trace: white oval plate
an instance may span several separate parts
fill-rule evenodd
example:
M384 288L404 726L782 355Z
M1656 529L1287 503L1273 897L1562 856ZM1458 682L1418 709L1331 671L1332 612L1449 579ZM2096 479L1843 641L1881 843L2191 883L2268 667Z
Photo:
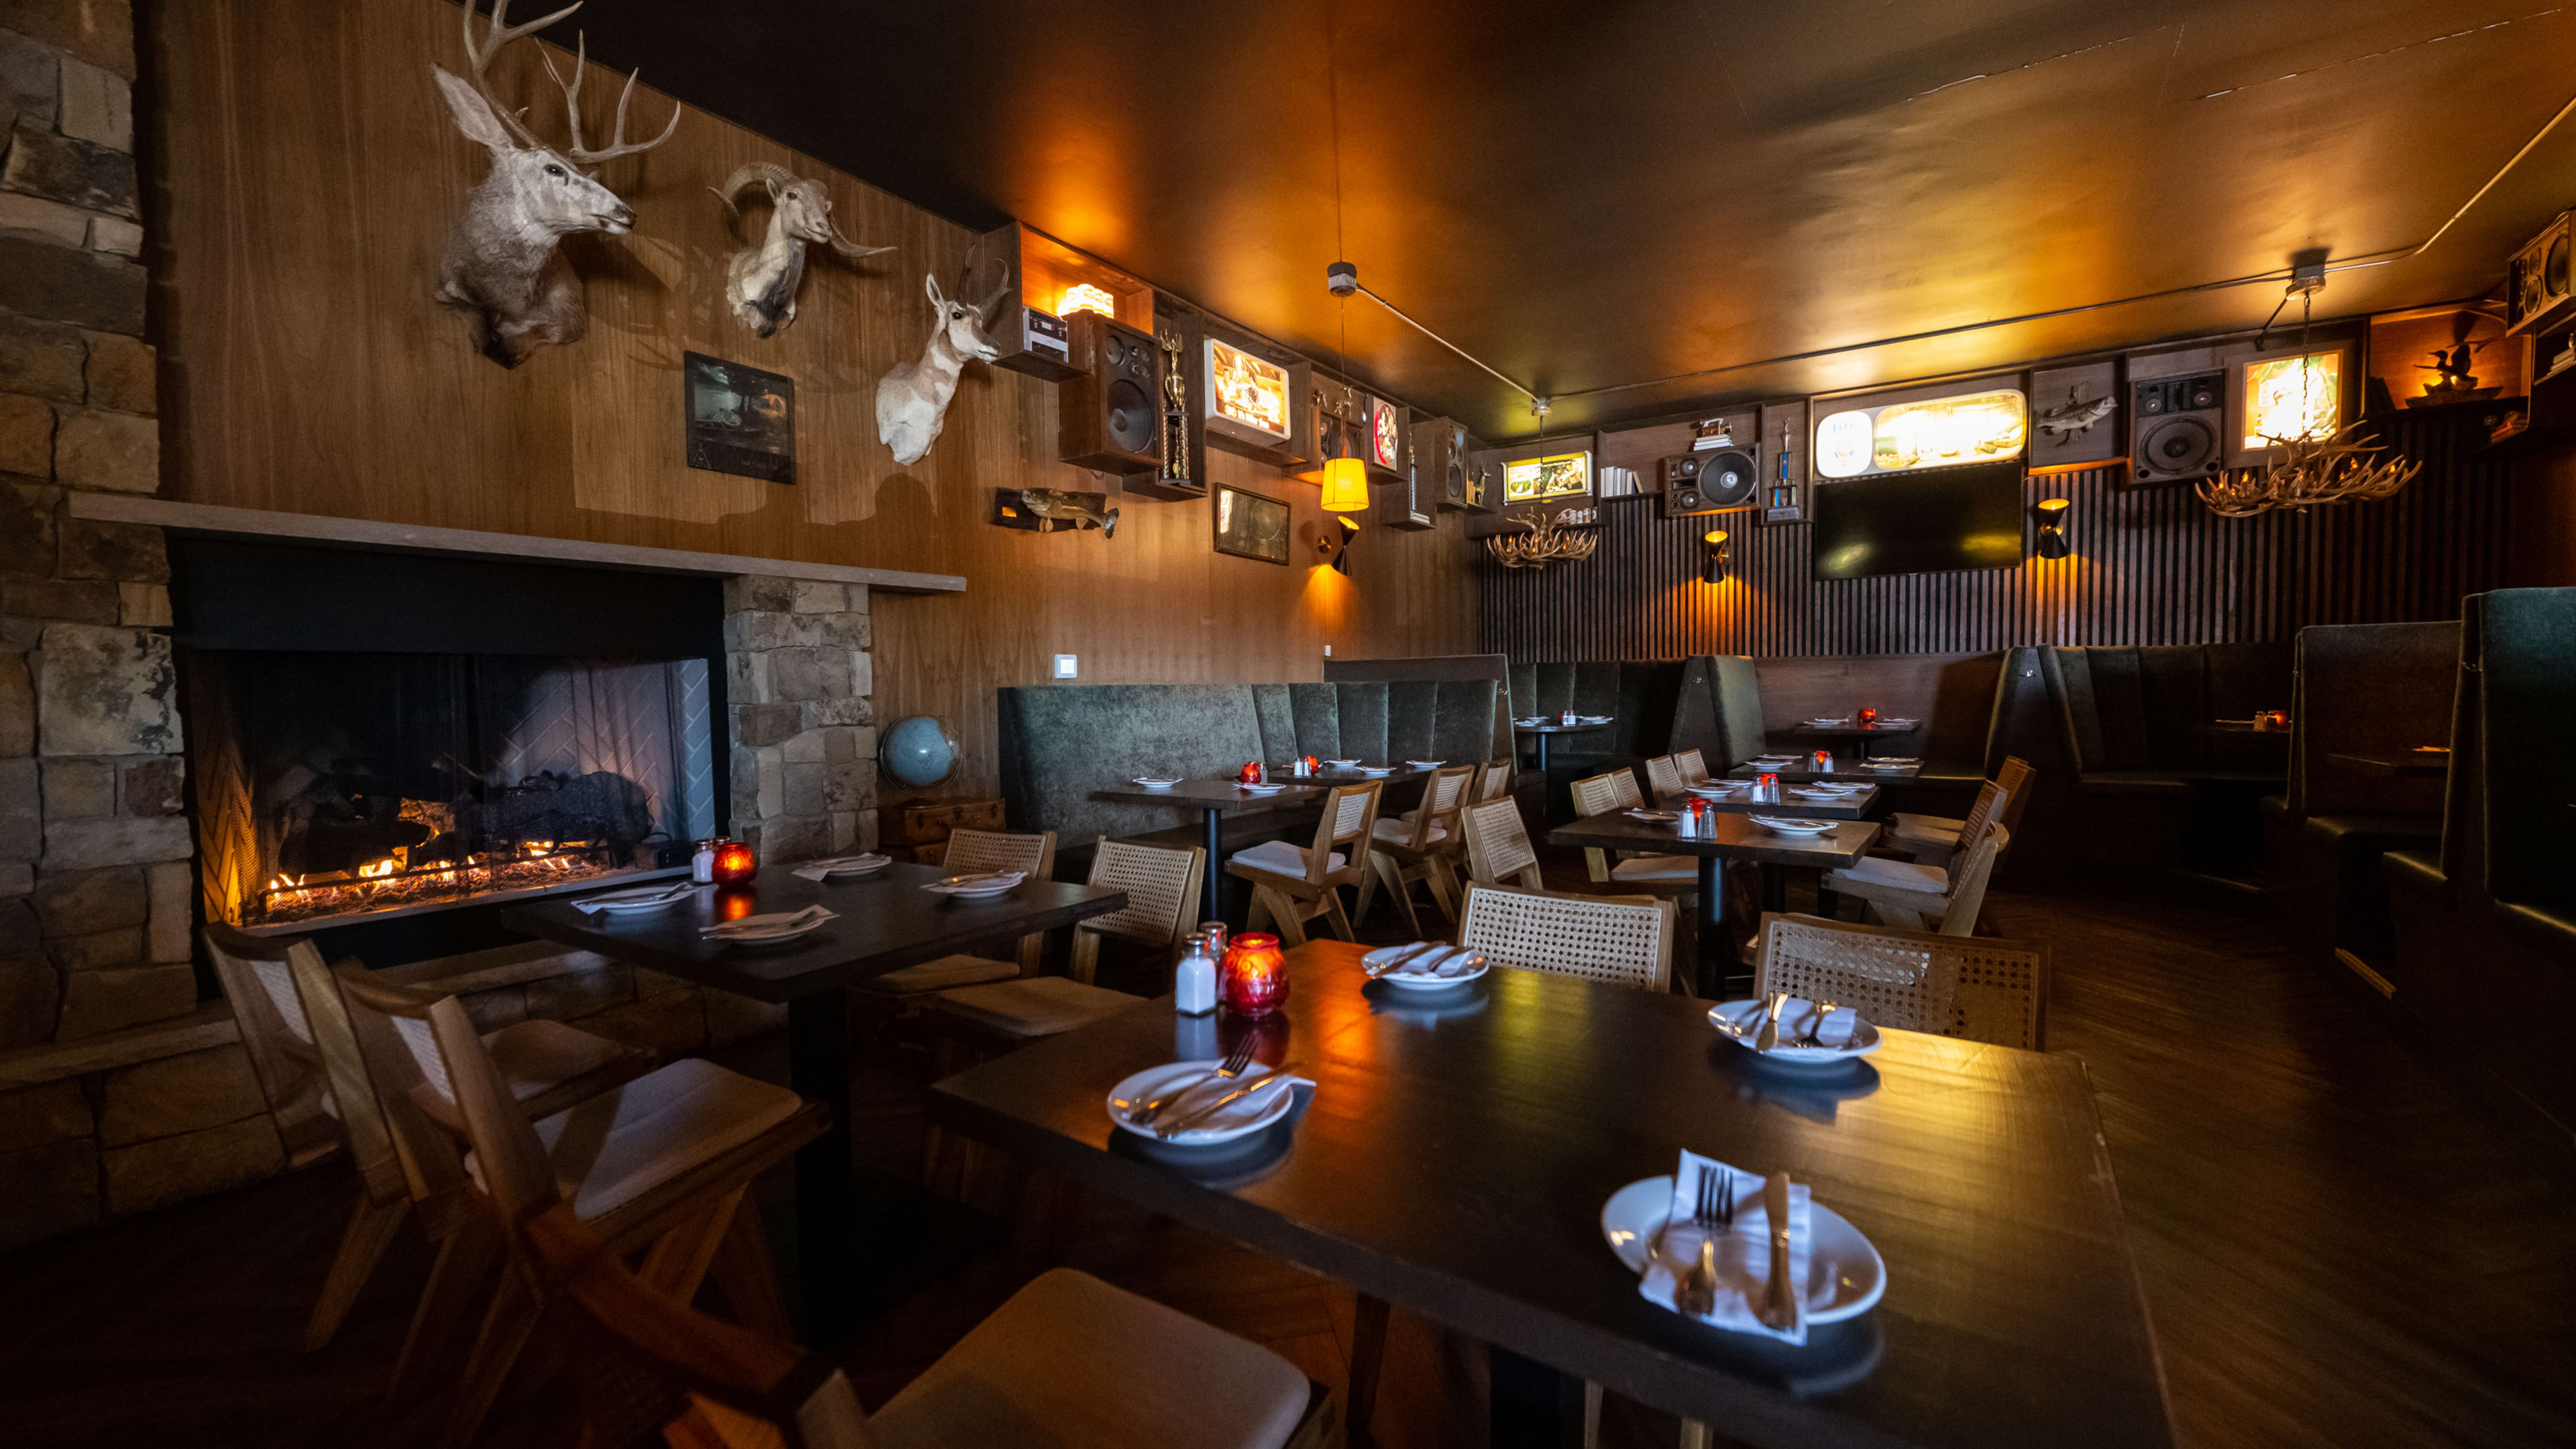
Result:
M1329 759L1322 761L1325 765L1343 769L1357 768L1361 762L1355 758L1350 759Z
M1256 1096L1223 1108L1207 1124L1167 1139L1159 1137L1151 1126L1139 1127L1127 1121L1122 1110L1123 1103L1151 1101L1194 1080L1210 1077L1223 1063L1221 1058L1170 1063L1140 1071L1120 1081L1106 1096L1106 1109L1114 1125L1149 1140L1182 1146L1209 1145L1231 1141L1267 1127L1291 1110L1297 1087L1290 1085L1266 1089ZM1219 1089L1212 1085L1204 1090L1208 1101L1236 1089L1239 1083ZM1190 1103L1180 1103L1165 1112L1196 1110Z
M1279 784L1270 784L1248 785L1238 784L1236 788L1245 793L1257 796L1276 795L1287 787Z
M1833 834L1838 828L1837 822L1800 820L1749 814L1748 819L1772 832L1801 837L1820 837Z
M1623 811L1627 817L1653 823L1672 823L1679 819L1678 812L1633 808Z
M607 896L591 897L577 903L599 911L618 914L663 910L689 898L690 891L682 890L666 898L622 899L616 898L630 893L620 892Z
M1133 777L1129 783L1148 789L1170 789L1182 782L1177 778L1168 779L1149 777Z
M1358 767L1360 773L1367 776L1378 777L1390 775L1394 767L1381 765L1375 766L1363 765Z
M982 899L1000 895L1015 889L1021 882L968 886L945 886L934 883L923 887L930 892L960 899Z
M723 944L773 944L797 939L821 929L833 918L827 918L800 927L741 930L706 934L702 939ZM751 921L758 917L742 918Z
M1404 763L1409 767L1420 770L1437 770L1446 762L1438 760L1408 760Z
M1492 963L1479 957L1475 959L1471 968L1451 974L1438 974L1441 966L1456 959L1476 956L1474 952L1452 946L1434 946L1399 971L1377 974L1374 979L1408 989L1444 989L1477 980L1490 971ZM1372 951L1362 958L1363 966L1373 969L1398 958L1421 943L1409 944Z
M827 870L826 879L834 879L874 875L885 870L893 863L891 857L879 857L867 863L856 863L836 866Z
M1707 1017L1721 1035L1767 1060L1799 1065L1824 1065L1873 1055L1884 1042L1879 1029L1864 1019L1857 1022L1850 1045L1834 1047L1802 1047L1778 1045L1770 1053L1761 1053L1754 1047L1763 1002L1751 998L1720 1003L1710 1008ZM1784 1025L1784 1037L1789 1034Z
M1809 1275L1803 1290L1805 1318L1810 1327L1850 1319L1871 1309L1885 1293L1887 1275L1883 1258L1865 1236L1838 1213L1810 1199ZM1673 1178L1664 1174L1630 1183L1611 1195L1601 1211L1602 1231L1611 1250L1632 1274L1642 1276L1655 1235L1668 1221ZM1758 1195L1749 1207L1738 1210L1734 1232L1760 1231L1765 1221Z

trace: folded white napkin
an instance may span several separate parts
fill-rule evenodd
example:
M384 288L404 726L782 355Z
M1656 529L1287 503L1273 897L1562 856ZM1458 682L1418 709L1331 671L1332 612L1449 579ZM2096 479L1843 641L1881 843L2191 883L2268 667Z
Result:
M568 903L585 914L601 912L613 906L636 904L648 901L665 901L673 899L695 888L691 882L683 880L672 883L617 891L575 900Z
M1817 1003L1793 996L1785 1000L1780 1011L1781 1043L1804 1045L1811 1032L1818 1047L1838 1048L1848 1045L1857 1030L1859 1018L1855 1010L1848 1007L1838 1007L1819 1021L1816 1014ZM1754 1035L1762 1018L1761 1004L1755 1001L1732 1018L1745 1036Z
M889 857L873 853L814 861L794 869L790 874L812 881L823 882L837 871L880 868L891 863Z
M1810 1231L1810 1189L1794 1182L1789 1187L1791 1280L1802 1286L1792 1327L1784 1331L1764 1326L1756 1312L1769 1281L1769 1229L1762 1206L1765 1178L1683 1149L1675 1172L1669 1222L1639 1284L1639 1291L1646 1299L1674 1312L1679 1271L1696 1262L1703 1233L1690 1219L1696 1205L1699 1170L1732 1174L1735 1188L1733 1231L1721 1230L1713 1257L1717 1283L1711 1312L1698 1320L1729 1330L1772 1337L1802 1345L1808 1335L1803 1287L1808 1278Z
M720 937L759 936L814 925L837 918L837 913L817 904L792 913L773 913L754 915L701 928L702 936Z

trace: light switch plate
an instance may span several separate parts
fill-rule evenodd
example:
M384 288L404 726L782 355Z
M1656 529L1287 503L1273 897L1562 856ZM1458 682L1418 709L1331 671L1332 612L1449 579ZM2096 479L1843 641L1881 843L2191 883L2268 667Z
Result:
M1058 654L1053 657L1053 677L1060 680L1070 680L1078 677L1077 656L1072 654Z

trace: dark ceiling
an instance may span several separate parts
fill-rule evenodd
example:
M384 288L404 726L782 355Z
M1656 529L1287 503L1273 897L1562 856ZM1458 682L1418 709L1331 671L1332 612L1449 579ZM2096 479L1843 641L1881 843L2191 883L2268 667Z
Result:
M1322 283L1327 262L1347 256L1371 288L1521 383L1558 396L1553 428L1670 413L1704 402L1830 390L2259 324L2282 293L2271 281L1783 364L1759 360L2276 271L2303 246L2357 260L2420 244L2576 94L2576 12L2524 0L2166 0L1816 0L1752 3L1309 0L957 0L904 6L829 0L589 0L576 20L600 60L954 219L979 226L1015 217L1299 349L1330 360L1345 319ZM2350 314L2482 294L2499 283L2506 253L2576 195L2576 120L2546 138L2422 257L2333 275L2318 314ZM1360 298L1347 305L1350 368L1360 377L1499 439L1536 430L1525 399ZM1731 366L1736 370L1586 397L1585 390Z

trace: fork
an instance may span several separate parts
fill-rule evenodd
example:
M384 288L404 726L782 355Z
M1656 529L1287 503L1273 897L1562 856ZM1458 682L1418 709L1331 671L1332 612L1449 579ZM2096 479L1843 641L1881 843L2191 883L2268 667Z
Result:
M1822 1049L1823 1045L1820 1038L1820 1032L1832 1012L1837 1009L1838 1003L1828 1000L1817 1003L1810 1026L1795 1045L1812 1048Z
M1734 1208L1734 1184L1732 1171L1722 1173L1703 1165L1698 1172L1693 1222L1702 1231L1698 1257L1680 1283L1676 1296L1676 1307L1687 1316L1706 1317L1714 1308L1716 1280L1714 1245L1717 1237L1730 1230Z
M1142 1104L1130 1112L1128 1119L1132 1124L1140 1126L1150 1125L1166 1109L1189 1092L1210 1082L1233 1079L1246 1070L1252 1059L1257 1039L1248 1033L1229 1053L1220 1066L1209 1076L1193 1080L1178 1087L1155 1100Z

